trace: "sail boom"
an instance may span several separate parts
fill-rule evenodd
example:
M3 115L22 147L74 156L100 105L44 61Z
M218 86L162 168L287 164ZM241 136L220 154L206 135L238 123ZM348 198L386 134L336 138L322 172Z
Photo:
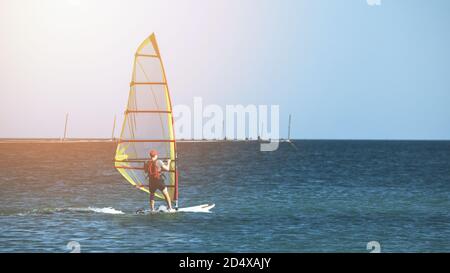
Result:
M145 168L144 167L140 167L124 166L113 166L117 169L124 169L139 170L145 170ZM163 170L160 172L165 172L172 173L176 171L174 170Z
M130 158L132 159L118 160L113 160L116 162L146 162L150 160L150 158ZM174 162L175 161L177 160L175 159L174 159L166 157L158 157L158 159L163 160L170 160Z
M141 188L147 188L150 186L146 185L136 185L136 187ZM172 188L176 186L174 185L166 185L166 187Z

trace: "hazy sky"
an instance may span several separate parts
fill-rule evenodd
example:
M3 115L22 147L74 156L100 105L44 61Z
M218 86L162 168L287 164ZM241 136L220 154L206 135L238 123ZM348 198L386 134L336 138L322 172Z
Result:
M65 112L69 112L69 137L110 137L114 114L121 118L126 105L134 53L140 42L152 32L156 34L165 66L174 104L192 105L194 96L203 98L204 104L280 104L282 136L286 134L287 115L293 113L293 138L443 139L450 139L450 0L381 0L380 6L369 6L365 0L256 1L204 0L163 1L25 0L0 0L0 137L61 137L63 129Z

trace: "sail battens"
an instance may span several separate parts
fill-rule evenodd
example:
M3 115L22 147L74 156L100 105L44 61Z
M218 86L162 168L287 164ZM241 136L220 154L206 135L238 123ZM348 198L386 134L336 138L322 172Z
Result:
M169 110L126 110L125 114L132 113L159 113L163 114L165 113L170 114L173 112Z
M144 170L144 167L140 167L124 166L113 166L117 169L125 169L140 170Z
M146 185L136 185L136 187L141 188L147 188L150 186ZM175 185L167 185L165 186L170 188L172 187L175 187Z
M130 82L130 86L139 85L167 85L167 83L165 82Z
M119 143L127 143L125 142L133 143L138 143L142 142L143 143L147 142L152 143L154 142L159 143L172 143L176 141L172 139L121 139L120 138Z
M148 54L135 54L136 57L148 57L155 58L159 58L159 57L158 55Z

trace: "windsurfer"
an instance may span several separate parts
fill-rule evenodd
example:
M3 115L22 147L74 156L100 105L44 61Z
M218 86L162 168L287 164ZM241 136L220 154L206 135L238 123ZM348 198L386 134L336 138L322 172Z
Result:
M168 208L168 212L172 211L171 199L168 192L166 185L164 183L164 176L161 171L170 171L170 166L171 160L169 159L165 165L163 161L158 159L158 154L156 150L151 150L149 153L151 159L147 163L145 169L149 179L150 203L150 210L154 212L154 206L155 204L154 199L156 190L160 190L163 194L165 198Z

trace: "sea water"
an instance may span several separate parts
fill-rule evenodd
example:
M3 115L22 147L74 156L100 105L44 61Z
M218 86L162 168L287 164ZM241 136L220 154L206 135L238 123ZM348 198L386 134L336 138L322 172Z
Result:
M379 245L381 252L450 252L450 142L440 141L294 141L296 148L288 143L280 143L279 149L273 152L261 152L256 142L178 143L180 207L212 203L217 204L211 213L188 213L136 215L135 210L148 207L148 195L132 187L113 167L115 143L0 143L0 252L69 252L76 244L81 252L368 252L367 248L369 241Z

